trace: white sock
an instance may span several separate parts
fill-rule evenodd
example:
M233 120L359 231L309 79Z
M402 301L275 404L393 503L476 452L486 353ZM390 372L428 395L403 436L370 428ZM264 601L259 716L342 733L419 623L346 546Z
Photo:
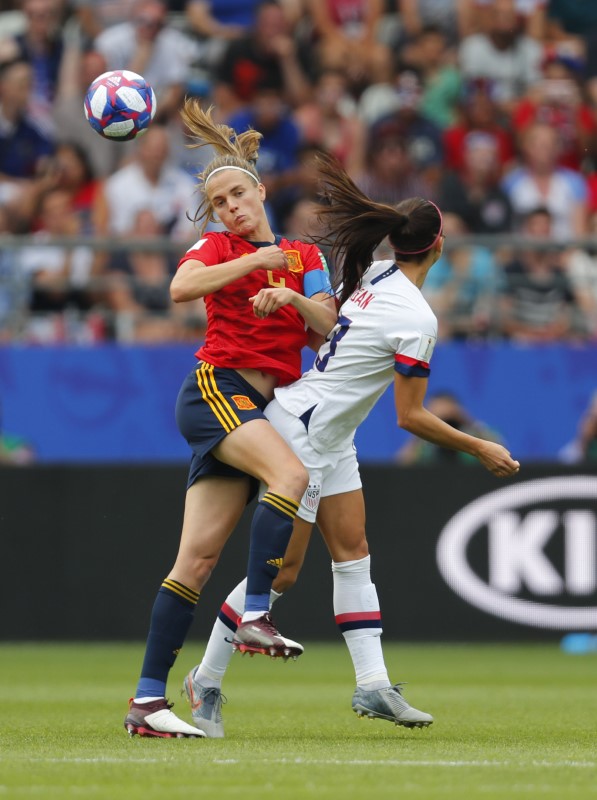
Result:
M133 702L137 704L142 704L154 702L158 700L162 700L165 699L163 696L161 697L150 697L134 698Z
M207 687L219 688L233 653L231 641L241 616L245 604L246 586L246 577L232 591L227 597L213 626L202 661L194 674L201 684ZM230 626L222 622L222 616L229 621Z
M357 685L370 690L391 686L384 660L381 643L382 628L379 603L376 590L370 579L370 555L362 559L344 562L332 562L334 586L333 602L336 621L343 635L352 658Z
M219 688L233 653L231 641L234 631L218 617L215 622L202 660L194 674L202 686ZM227 597L220 612L221 616L225 617L233 624L238 624L245 604L246 588L246 577ZM282 595L272 590L270 596L270 607ZM258 616L263 614L259 611Z

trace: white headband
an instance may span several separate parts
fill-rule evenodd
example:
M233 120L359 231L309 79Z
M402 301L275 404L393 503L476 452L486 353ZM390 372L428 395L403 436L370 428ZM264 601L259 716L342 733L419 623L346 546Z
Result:
M238 166L231 165L222 166L215 169L209 174L204 183L204 186L207 186L208 181L210 180L213 175L223 170L232 169L241 171L245 173L255 180L257 184L260 182L259 180L253 173L246 169Z

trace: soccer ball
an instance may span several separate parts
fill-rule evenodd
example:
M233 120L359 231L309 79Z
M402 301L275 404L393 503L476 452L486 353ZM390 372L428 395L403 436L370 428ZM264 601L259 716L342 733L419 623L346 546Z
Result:
M107 139L118 141L130 140L146 130L155 115L157 105L154 91L142 76L127 70L115 70L101 74L91 83L85 97L84 104L85 116L94 130Z

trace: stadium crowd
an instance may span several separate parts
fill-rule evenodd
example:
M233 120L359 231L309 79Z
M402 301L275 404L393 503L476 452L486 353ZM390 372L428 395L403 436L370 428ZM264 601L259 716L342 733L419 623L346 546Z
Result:
M595 340L597 327L597 229L597 4L578 0L194 0L20 0L0 13L0 235L28 234L27 246L0 250L0 342L196 341L204 327L202 302L173 307L168 286L180 254L197 238L191 219L197 205L195 176L209 158L209 152L188 149L179 112L184 96L193 95L239 132L251 126L264 134L257 167L267 190L268 213L274 230L301 238L317 235L317 186L311 165L320 149L333 154L371 199L391 203L416 195L435 200L445 213L446 253L430 273L423 290L439 318L441 338L501 338L532 342ZM157 92L158 112L147 133L130 143L107 142L91 129L83 115L83 99L90 82L105 70L125 68L142 74ZM103 252L84 239L107 240L114 246ZM64 246L64 237L77 237L77 247Z

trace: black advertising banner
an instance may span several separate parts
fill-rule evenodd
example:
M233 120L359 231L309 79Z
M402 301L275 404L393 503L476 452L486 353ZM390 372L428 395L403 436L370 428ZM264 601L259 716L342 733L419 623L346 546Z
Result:
M524 466L519 476L502 482L477 466L408 467L370 466L362 469L373 577L381 602L384 638L408 641L503 641L557 639L570 632L597 632L597 466L590 467ZM0 615L0 636L3 640L144 639L154 594L173 563L178 546L186 482L186 468L178 466L0 468L0 525L3 571L0 604L11 612ZM339 635L334 623L330 558L316 533L297 585L275 604L275 618L294 638L334 640ZM200 599L192 636L204 640L220 605L245 572L251 511L249 506Z

